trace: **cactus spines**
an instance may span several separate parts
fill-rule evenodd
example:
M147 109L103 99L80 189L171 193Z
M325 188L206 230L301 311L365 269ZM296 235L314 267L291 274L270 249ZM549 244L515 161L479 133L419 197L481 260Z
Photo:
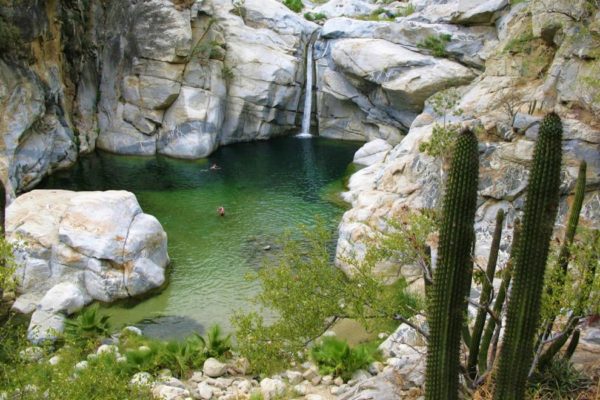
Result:
M474 232L473 228L475 215L479 165L477 139L472 131L464 130L457 138L448 178L446 192L444 197L442 219L440 233L439 258L428 300L430 333L427 359L426 380L426 400L452 400L458 398L459 371L460 363L459 357L461 333L467 304L466 301L472 273L471 251L474 240Z
M496 223L494 231L486 270L482 285L482 289L479 302L480 307L478 310L471 337L471 343L467 365L467 369L469 376L473 381L476 377L480 343L487 315L487 311L490 301L490 296L493 288L492 283L495 273L497 264L500 242L502 234L502 227L504 220L504 210L500 209L497 213L496 218Z
M545 270L551 236L558 206L560 181L562 125L560 118L556 113L549 113L541 124L539 137L535 148L523 219L523 224L514 272L513 285L507 311L507 324L496 378L494 400L519 400L524 398L526 382L533 357L534 338L539 322L541 297L543 288Z

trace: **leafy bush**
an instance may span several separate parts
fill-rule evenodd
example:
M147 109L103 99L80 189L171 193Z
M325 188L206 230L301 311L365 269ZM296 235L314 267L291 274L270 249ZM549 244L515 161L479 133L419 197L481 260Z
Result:
M360 369L365 369L372 362L377 360L380 356L376 343L359 345L354 348L350 347L347 342L333 337L324 337L322 342L314 346L311 350L311 357L319 367L321 375L332 375L335 377L340 377L346 381L351 379L353 373Z
M99 305L96 303L91 306L86 308L73 318L65 321L65 337L69 340L76 342L86 342L91 341L99 337L108 335L110 330L109 316L99 316Z
M432 106L434 113L439 117L443 117L442 124L436 122L433 127L432 135L428 142L422 142L419 147L419 150L433 157L438 157L451 154L453 145L461 128L459 124L447 122L449 115L458 116L462 114L462 109L456 107L460 98L460 93L454 88L434 94L429 101Z
M239 352L248 358L254 371L267 374L286 368L291 361L302 361L306 347L319 337L339 319L347 318L354 319L370 329L394 329L398 321L410 317L423 307L418 296L408 293L406 281L401 277L393 286L384 284L384 279L397 277L374 274L375 265L381 258L374 252L362 261L348 260L353 263L354 277L350 279L332 263L331 254L333 243L330 232L320 224L313 230L303 229L302 239L292 240L288 236L283 240L281 253L278 258L267 263L253 278L260 281L263 289L254 300L259 305L280 317L269 326L259 313L237 312L231 320L235 328Z
M442 34L438 35L430 35L423 41L417 44L418 47L430 50L433 55L437 57L446 57L447 55L446 46L452 39L451 35L447 34Z
M10 324L0 327L0 393L6 391L9 399L32 400L46 399L51 400L67 400L116 399L143 400L152 398L149 387L130 387L128 384L131 377L120 365L113 354L103 354L97 359L88 361L88 368L78 371L74 371L74 364L86 358L86 351L81 347L74 345L64 346L55 353L61 358L56 365L51 365L45 358L39 362L29 362L21 357L19 353L32 345L26 340L26 325L20 324ZM46 354L50 352L49 348L44 350Z
M304 6L301 0L284 0L283 3L286 6L291 10L295 12L300 12L303 8Z

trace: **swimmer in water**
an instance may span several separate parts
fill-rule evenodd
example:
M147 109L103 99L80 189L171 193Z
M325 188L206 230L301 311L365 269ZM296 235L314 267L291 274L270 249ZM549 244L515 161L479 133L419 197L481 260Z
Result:
M224 207L221 206L217 208L217 212L221 217L225 216L225 211Z

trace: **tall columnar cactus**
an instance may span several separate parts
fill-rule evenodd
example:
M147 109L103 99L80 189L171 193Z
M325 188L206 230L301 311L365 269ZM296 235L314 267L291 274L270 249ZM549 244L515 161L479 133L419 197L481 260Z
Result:
M6 193L4 184L0 179L0 234L3 238L5 234L5 218L6 198Z
M517 244L520 238L521 224L520 220L516 219L514 222L514 226L513 239L510 257L502 273L503 277L496 297L492 311L496 317L500 318L503 309L508 288L509 288L512 276L513 265L516 257L518 247ZM478 367L480 372L482 373L488 369L488 353L493 336L497 326L496 320L494 318L490 318L487 323L480 346L479 353Z
M558 260L559 272L563 281L566 273L570 255L570 246L572 245L576 232L585 194L587 164L583 160L580 165L575 190L575 194L567 224L564 241L560 251Z
M497 264L500 242L502 234L502 228L504 220L504 210L500 209L497 213L496 218L496 223L487 264L486 273L482 285L482 289L479 303L480 307L478 310L471 337L470 348L467 365L467 370L471 379L475 379L477 374L477 367L479 352L479 347L487 315L487 311L490 301L490 296L493 288L492 283L495 273Z
M545 270L551 236L558 206L560 180L562 125L560 118L554 113L550 113L544 119L541 125L538 141L535 148L523 220L523 225L514 273L513 284L508 306L506 331L501 349L494 396L495 400L519 400L524 398L526 382L533 357L534 338L539 322L541 297L543 288Z
M460 364L459 356L461 335L467 303L466 298L468 294L472 272L471 250L474 239L473 227L475 214L479 164L477 139L472 131L466 129L458 136L450 168L444 200L440 234L439 257L438 265L434 272L433 284L430 290L428 309L428 316L430 331L426 375L426 400L452 400L458 397L459 372Z

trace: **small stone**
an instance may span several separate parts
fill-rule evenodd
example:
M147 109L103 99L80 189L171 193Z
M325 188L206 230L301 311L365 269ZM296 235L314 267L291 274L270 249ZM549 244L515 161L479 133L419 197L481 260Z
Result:
M260 383L261 392L265 400L271 400L275 398L284 394L286 389L285 383L280 380L275 379L265 378Z
M231 371L233 376L233 374L246 375L250 368L250 364L247 358L239 358L232 362L229 366L228 372Z
M215 378L219 377L225 374L227 369L227 365L219 361L214 358L210 358L205 361L203 368L203 373L207 376Z
M153 397L158 399L165 400L178 400L186 397L190 395L189 390L165 385L161 385L157 385L153 387L152 392Z
M117 346L109 344L102 344L97 350L96 354L100 355L105 353L108 354L112 353L113 354L117 354L118 352L118 350Z
M140 387L141 386L150 386L151 384L153 379L151 374L147 372L139 372L135 374L134 374L129 383L130 387L136 386Z
M331 375L327 375L322 378L321 383L322 384L326 386L330 386L333 382L333 377Z
M310 384L306 381L294 386L293 387L293 391L299 395L304 396L309 392L310 388Z
M352 380L356 381L356 383L357 383L370 378L371 376L372 375L368 372L364 370L360 369L360 370L355 371L352 376Z
M136 335L141 336L143 335L141 329L137 327L133 326L126 326L122 331L124 332L136 334Z
M58 364L60 362L61 358L59 355L56 355L52 357L48 360L49 364L54 366Z
M251 391L253 386L251 382L247 380L243 380L237 383L237 389L241 392L247 394Z
M204 400L210 400L212 397L214 392L214 388L213 388L205 382L202 382L197 386L199 397Z
M44 352L42 348L37 346L31 346L33 347L29 347L24 350L20 351L19 355L22 360L29 362L36 362L42 359Z
M89 353L91 354L88 354L86 358L87 358L88 361L94 361L98 359L98 355L93 353Z
M285 376L290 384L293 385L299 384L303 379L303 374L297 371L290 370L286 371Z
M376 375L383 371L384 366L381 362L375 361L376 362L372 362L368 367L368 372L372 375Z
M150 347L143 345L142 345L138 347L138 350L144 352L149 352L151 351Z
M265 246L264 245L263 250L266 251L271 250L271 246L269 245Z
M88 368L88 365L89 367L88 361L83 360L85 361L81 361L76 364L75 363L74 369L77 371L81 371Z
M220 377L215 380L215 386L221 389L225 389L229 388L232 384L233 383L233 379L229 378L224 378Z
M204 380L204 376L202 372L200 371L194 371L191 376L189 380L190 381L195 383L199 383L203 381Z
M305 396L305 400L325 400L321 395L315 394L309 394Z
M127 361L127 357L122 355L116 358L116 362L119 363L126 363Z
M303 378L309 381L311 381L317 377L319 376L317 368L313 366L312 366L308 369L302 374Z
M338 378L335 378L333 382L336 386L340 386L344 384L344 382L342 378L340 377L336 377Z
M161 383L168 386L180 388L185 389L185 384L184 386L183 382L176 378L172 377L162 377L159 379Z

